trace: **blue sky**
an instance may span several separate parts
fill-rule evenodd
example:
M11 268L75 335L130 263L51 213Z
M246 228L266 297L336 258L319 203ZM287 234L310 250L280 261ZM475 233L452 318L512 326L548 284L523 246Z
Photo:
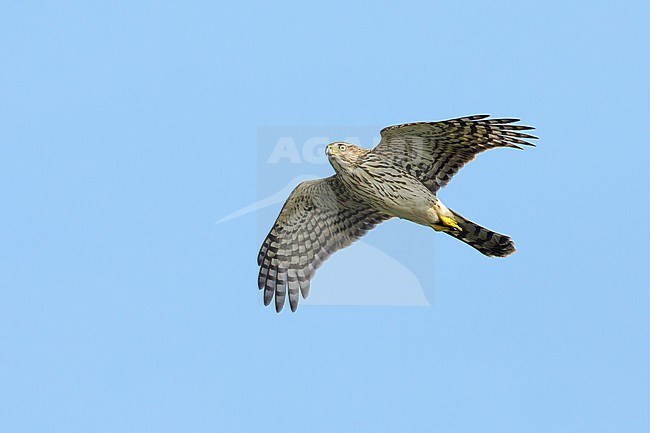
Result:
M367 2L288 3L222 2L22 2L3 2L0 24L0 296L0 430L20 432L214 432L299 431L322 432L645 432L650 428L650 273L648 269L649 169L648 4L643 2L414 2L397 6ZM261 127L320 127L339 140L346 129L445 118L477 113L519 117L538 128L538 147L521 152L498 150L483 155L461 172L439 196L470 219L513 236L519 252L505 260L490 260L452 239L398 221L369 233L367 240L419 269L423 251L429 253L435 291L428 307L368 306L301 306L295 315L263 308L256 284L256 252L280 205L217 225L218 219L261 198L265 178L284 185L292 179L284 169L258 168L270 149L257 136ZM328 272L349 273L334 256ZM321 164L309 174L327 176L332 169ZM351 247L351 258L365 257L361 248ZM360 260L365 272L374 272L371 260ZM311 291L327 292L315 277ZM419 246L408 261L410 242Z

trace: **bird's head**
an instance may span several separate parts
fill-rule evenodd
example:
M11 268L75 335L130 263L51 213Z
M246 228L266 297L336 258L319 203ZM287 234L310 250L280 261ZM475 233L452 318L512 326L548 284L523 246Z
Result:
M352 170L356 164L359 157L365 154L368 150L352 144L343 142L334 142L327 145L326 149L326 153L331 164L335 169L337 171L343 170L345 171Z

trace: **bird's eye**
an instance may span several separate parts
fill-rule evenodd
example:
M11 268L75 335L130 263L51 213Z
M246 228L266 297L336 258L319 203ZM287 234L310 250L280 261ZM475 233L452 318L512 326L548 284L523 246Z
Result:
M345 151L347 147L345 144L339 144L338 147L340 151Z

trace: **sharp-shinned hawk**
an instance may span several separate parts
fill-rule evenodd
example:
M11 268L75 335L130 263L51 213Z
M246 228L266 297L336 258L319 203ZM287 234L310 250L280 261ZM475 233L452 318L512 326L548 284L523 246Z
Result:
M474 159L478 153L497 147L522 148L518 145L533 145L525 140L537 138L521 131L535 128L514 124L519 119L488 119L489 115L477 115L442 121L410 123L387 127L381 130L381 142L371 151L345 142L335 142L328 145L325 152L336 173L330 177L301 183L290 194L269 234L264 241L258 255L259 274L258 285L264 292L264 303L268 306L275 297L276 311L281 311L288 293L291 310L296 311L300 294L304 298L308 297L311 279L319 265L332 254L354 242L379 223L393 217L405 219L448 234L466 243L487 256L505 257L515 251L514 243L508 236L496 233L470 221L445 206L436 196L437 191L446 185L462 166Z

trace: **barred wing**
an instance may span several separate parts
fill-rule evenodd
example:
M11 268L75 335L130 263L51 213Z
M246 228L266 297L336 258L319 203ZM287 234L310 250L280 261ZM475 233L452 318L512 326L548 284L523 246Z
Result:
M275 295L275 311L281 311L288 290L290 309L295 312L301 292L303 298L307 298L309 292L310 280L321 263L338 250L348 246L378 224L390 217L369 207L350 196L346 188L335 175L328 178L303 182L296 187L287 200L270 232L263 243L258 255L258 264L260 268L258 283L259 288L264 290L264 303L268 306Z
M497 147L508 147L522 149L519 145L535 146L525 139L536 139L537 137L519 131L535 129L529 126L512 125L520 119L488 119L489 115L477 115L436 122L421 122L390 126L381 130L381 141L371 152L390 159L422 182L434 193L446 185L453 176L467 163L474 159L478 153Z

